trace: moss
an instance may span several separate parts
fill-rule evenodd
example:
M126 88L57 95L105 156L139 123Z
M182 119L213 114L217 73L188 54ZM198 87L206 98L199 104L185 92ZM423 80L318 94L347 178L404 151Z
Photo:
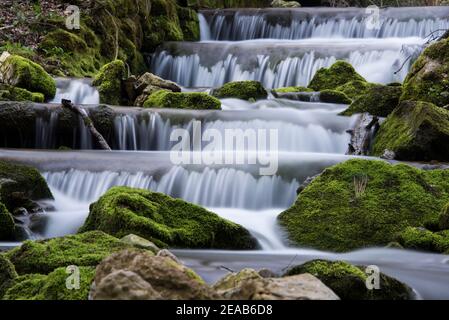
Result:
M93 85L97 87L100 95L100 102L115 105L120 105L122 88L121 87L122 81L125 77L127 73L125 65L123 61L119 60L115 60L103 66L95 77Z
M45 180L35 168L7 161L0 160L0 179L1 183L0 188L0 199L11 212L17 207L21 206L28 208L26 203L22 202L29 200L54 199L49 189Z
M56 87L55 80L39 65L26 58L16 55L12 55L7 58L2 67L3 72L7 74L5 81L10 85L26 89L32 92L38 92L43 93L46 99L54 98L56 91Z
M315 276L331 289L343 300L407 300L413 297L412 290L404 284L395 279L382 274L380 276L380 289L369 290L366 285L367 275L364 271L365 267L358 267L342 261L313 260L298 266L296 266L289 270L286 275L294 275L298 274L309 273Z
M95 203L91 205L89 216L80 231L100 230L117 237L122 237L129 234L134 234L147 239L151 241L160 247L201 248L238 249L253 249L257 244L246 229L238 225L223 219L214 213L208 211L201 207L191 204L179 199L175 199L160 193L125 187L116 187L111 189Z
M164 108L187 109L204 109L221 110L221 102L216 98L205 93L199 93L195 92L189 93L176 92L172 92L164 90L159 90L150 95L144 103L143 106L147 108Z
M413 65L404 82L404 91L400 101L411 100L429 102L441 107L449 104L449 39L444 39L428 47L420 56Z
M379 156L383 154L385 150L395 151L396 159L401 160L445 160L449 159L449 111L435 106L430 103L413 101L403 101L381 126L378 133L375 138L372 154Z
M7 289L13 285L14 281L17 277L18 276L12 263L2 254L0 254L0 300L1 300Z
M344 61L336 61L331 67L327 68L322 68L318 70L309 84L308 87L316 91L320 91L328 89L332 89L334 90L338 87L352 81L367 81L361 76L360 76L350 64Z
M6 255L14 265L18 274L36 273L47 274L60 267L66 267L70 265L83 266L95 266L104 258L112 253L130 247L118 239L99 231L93 231L84 233L46 240L32 241L26 241L19 247L7 252Z
M43 103L45 99L44 95L41 93L34 93L29 91L25 89L7 85L0 85L0 89L1 89L3 93L0 98L0 100L7 101L29 101L39 103Z
M346 104L350 104L352 101L345 93L334 90L324 90L320 92L320 101L326 103Z
M353 80L355 81L350 81L342 85L337 87L335 90L345 93L348 97L354 100L357 97L361 95L366 94L371 87L376 86L376 84L371 83L361 80Z
M12 216L4 205L0 201L0 241L13 240L14 236L15 228L14 220ZM1 261L0 259L0 263L1 265Z
M432 232L423 228L409 227L401 232L398 236L397 241L405 248L419 250L436 252L443 253L449 249L449 232Z
M282 93L302 92L313 92L313 90L312 89L300 86L295 86L291 87L286 87L274 89L275 92Z
M89 116L92 120L96 129L100 132L105 139L109 141L109 139L113 137L114 133L114 121L116 114L114 110L109 107L104 105L99 106L94 108L89 108Z
M302 246L308 246L323 250L342 252L365 247L384 246L391 242L396 240L397 233L409 226L421 226L424 222L437 217L442 207L449 195L449 170L433 170L429 171L417 169L403 164L393 165L380 161L353 159L327 169L300 193L294 205L279 216L279 222L286 230L291 241L295 244ZM364 190L356 192L356 183L363 185L365 178L367 182Z
M79 270L79 289L68 289L66 285L66 280L70 274L66 272L66 267L62 268L59 268L47 275L37 274L30 274L23 276L21 276L14 281L14 285L8 289L4 297L4 300L87 300L89 295L90 287L94 279L95 273L95 267L80 267Z
M197 8L208 8L212 9L223 8L262 8L271 6L271 0L187 0L187 4L192 7Z
M348 116L358 113L363 113L367 112L373 115L381 117L387 117L397 106L399 102L400 97L402 93L402 86L392 86L374 85L366 90L366 93L357 97L355 101L343 112L340 114Z
M447 203L443 208L439 216L438 221L438 225L441 230L444 230L449 229L449 203Z
M36 111L31 103L27 102L14 102L9 101L5 102L0 102L0 135L2 138L2 147L12 147L17 148L27 146L33 146L35 142Z
M79 36L71 32L65 31L67 30L57 29L57 30L50 32L45 36L40 44L40 48L43 50L53 50L56 48L60 48L66 52L83 53L87 52L88 47L85 41Z
M268 95L267 91L265 89L261 83L257 81L236 81L227 83L221 87L213 90L212 95L218 98L236 98L246 100L251 100L266 99Z

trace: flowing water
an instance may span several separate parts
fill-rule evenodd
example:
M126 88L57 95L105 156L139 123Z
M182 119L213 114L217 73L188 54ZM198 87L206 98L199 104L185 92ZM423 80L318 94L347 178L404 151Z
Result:
M223 267L236 270L246 267L267 268L279 273L289 266L317 258L340 259L363 265L376 264L384 272L406 282L415 289L418 298L449 298L449 256L381 248L373 248L342 254L336 254L291 246L277 223L277 215L295 202L297 189L304 180L321 172L328 167L351 158L345 154L350 137L346 130L353 128L358 116L342 117L337 115L347 106L334 104L294 101L270 97L256 102L228 99L222 100L222 111L161 110L113 107L115 114L113 130L107 138L114 151L108 152L91 150L95 146L89 132L81 121L73 130L70 147L81 150L66 151L36 150L0 150L0 158L20 161L37 167L48 182L55 199L44 204L54 208L42 214L41 223L28 227L29 237L44 238L74 233L83 223L88 213L88 207L111 187L121 185L158 191L201 205L247 228L258 240L262 249L257 251L176 250L175 254L211 283L227 272ZM403 80L415 56L420 52L428 34L437 29L448 28L449 7L382 9L379 29L366 28L369 22L365 12L358 9L255 9L203 11L199 14L202 41L197 43L165 43L150 59L152 71L181 84L187 90L204 91L232 80L254 79L262 81L269 88L291 85L306 85L320 67L329 66L338 59L345 59L370 81L384 83ZM278 145L270 152L277 155L278 169L274 176L261 176L259 172L261 165L247 164L258 156L256 151L239 146L223 147L216 154L246 155L248 163L234 164L218 163L214 165L191 164L177 165L171 163L169 150L178 142L169 140L173 130L183 128L192 136L196 121L201 121L200 135L211 129L223 136L230 130L278 130ZM61 145L58 129L59 114L52 105L39 106L41 113L36 119L36 138L18 147L37 149L56 149ZM58 92L52 103L59 103L62 98L87 106L98 104L98 93L86 79L58 79ZM4 242L3 248L17 245ZM192 156L204 154L198 149Z

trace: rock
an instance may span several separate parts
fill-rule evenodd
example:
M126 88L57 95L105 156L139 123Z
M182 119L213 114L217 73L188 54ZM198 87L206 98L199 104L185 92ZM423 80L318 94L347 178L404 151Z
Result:
M221 102L214 97L207 94L208 93L192 92L184 93L172 92L164 90L160 90L151 94L145 102L144 101L143 107L150 108L165 108L184 109L201 110L205 109L216 110L221 110Z
M300 86L294 86L292 87L285 87L279 88L272 90L273 94L279 93L304 92L313 92L313 90L309 88Z
M7 289L13 285L14 281L18 276L12 263L2 254L0 254L0 301L7 290Z
M16 55L10 55L3 53L0 59L0 81L7 85L22 88L32 92L38 92L43 94L47 100L54 97L56 92L56 84L54 79L39 65L26 58Z
M289 1L277 0L273 0L271 3L271 7L278 8L297 8L301 7L301 4L299 2L295 1Z
M163 79L151 73L147 72L137 79L136 83L134 85L134 90L137 97L135 100L134 105L139 106L143 106L148 97L152 94L160 90L165 90L173 92L181 92L181 88L175 83L171 81Z
M180 260L172 253L169 250L165 249L161 249L157 254L157 256L170 258L171 259L175 262L179 264L182 264Z
M320 101L325 103L346 104L351 104L352 100L342 92L341 92L334 90L324 90L320 92L319 97Z
M342 115L349 116L358 113L364 113L366 112L372 115L382 117L387 117L397 106L399 102L399 99L402 93L402 86L391 86L375 85L367 89L366 93L357 97L347 109L340 114Z
M242 281L237 287L224 291L222 295L224 299L241 300L339 300L339 298L332 290L327 287L319 280L315 277L309 274L303 274L283 278L251 279Z
M383 159L390 160L394 160L396 156L395 152L387 149L385 149L383 154L380 157Z
M428 251L442 253L446 252L449 248L449 229L441 232L432 232L421 227L418 228L414 227L408 227L401 232L397 237L397 242L405 248L417 250Z
M114 254L106 258L97 266L95 278L95 284L94 289L91 293L92 299L115 299L118 295L122 299L134 299L136 295L157 299L159 298L171 300L197 300L212 299L217 297L211 288L205 284L203 280L192 270L174 262L171 258L158 256L153 256L149 255L145 252L138 252L126 250ZM116 273L114 277L120 279L119 285L115 286L110 278L113 273ZM130 272L136 274L122 273L117 275L117 271ZM127 291L131 287L131 292Z
M96 107L90 107L88 110L88 114L94 125L94 126L101 134L106 140L110 141L110 139L114 137L115 133L115 126L116 112L111 108L105 105L100 105Z
M449 229L449 203L447 203L443 208L439 216L438 227L439 225L440 230L444 230Z
M129 234L121 239L121 241L128 245L133 246L137 248L143 249L151 251L155 254L156 254L161 250L153 243L143 238L133 234Z
M365 273L366 267L362 267L354 266L346 262L342 261L312 260L301 265L296 266L290 269L286 274L287 276L308 273L316 277L332 290L343 300L408 300L413 298L413 292L411 288L395 279L388 276L382 273L380 275L379 284L380 288L371 290L366 286L367 278L369 274Z
M70 265L83 266L95 266L104 258L114 252L131 247L117 239L100 231L93 231L74 235L70 235L63 237L45 240L31 241L25 241L21 246L7 252L6 255L14 265L17 272L21 275L29 273L36 273L47 274L60 267L66 267Z
M280 214L278 221L286 229L289 238L294 244L324 250L344 252L366 247L383 246L396 239L397 234L409 226L421 226L425 221L436 219L442 207L447 201L449 194L449 188L446 182L449 178L449 170L422 170L403 164L392 165L384 161L357 159L352 159L329 168L324 171L301 192L293 206Z
M259 280L263 278L255 269L246 268L236 273L234 272L227 275L214 284L213 289L220 291L228 290L233 288L238 287L245 281L250 280Z
M4 102L0 101L0 135L3 140L3 146L8 147L23 147L27 141L33 141L34 144L36 132L36 111L31 103L25 102L14 102L10 101Z
M45 99L44 94L36 92L31 92L25 89L11 86L5 85L0 84L0 89L2 93L0 95L0 100L5 101L30 101L38 103L43 103Z
M449 54L449 39L445 39L428 46L415 62L412 67L404 82L404 91L400 101L410 100L429 102L437 106L442 107L449 104Z
M387 150L394 151L396 160L421 161L419 160L427 161L434 160L445 161L449 160L449 112L430 103L418 101L403 101L397 108L387 119L381 126L375 138L372 150L373 155L380 156Z
M258 271L258 274L263 278L274 278L278 276L272 271L268 269L263 268Z
M254 249L257 245L256 241L248 231L241 226L221 218L217 215L203 208L179 199L175 199L163 194L150 191L125 187L113 187L96 202L91 205L89 216L80 231L100 230L120 238L129 234L135 234L151 241L160 247L195 248L244 249Z
M124 62L120 60L115 60L103 66L100 70L96 75L92 83L98 89L100 96L100 102L113 105L120 105L122 101L122 81L126 78L127 72Z
M32 201L35 201L45 199L54 199L45 180L41 175L39 171L34 168L27 166L7 161L0 160L0 197L8 210L12 212L19 207L23 207L29 210L36 208L37 204Z
M344 61L336 61L331 67L327 68L322 68L318 70L312 79L308 86L315 91L330 90L334 90L338 87L352 81L367 81L361 76L360 76L350 64Z
M3 298L5 300L87 300L91 284L95 274L95 267L79 267L76 272L79 272L79 288L74 287L73 289L67 288L67 280L70 284L70 279L68 278L71 274L68 272L66 267L60 267L47 275L37 274L29 274L16 278L13 285L7 290Z
M268 95L267 91L260 82L256 81L236 81L234 82L230 82L225 84L221 87L213 90L211 94L218 98L235 98L245 100L253 100L266 99Z
M367 93L369 89L376 85L377 84L370 83L363 80L354 80L346 83L342 85L337 87L335 90L345 93L350 99L354 100L359 96Z
M374 117L367 113L362 113L357 119L354 124L353 129L346 131L351 134L350 142L346 154L353 155L368 155L371 147L373 137L379 128L379 120L375 115Z
M10 241L14 240L15 230L15 225L14 220L12 216L5 206L0 201L0 241Z

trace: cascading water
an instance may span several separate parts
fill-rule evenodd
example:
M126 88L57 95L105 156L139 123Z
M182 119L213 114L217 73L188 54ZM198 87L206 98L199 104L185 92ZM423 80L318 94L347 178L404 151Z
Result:
M57 89L55 97L49 103L61 103L61 99L67 99L72 101L72 103L79 104L99 104L99 94L96 88L91 85L91 80L87 79L56 78Z

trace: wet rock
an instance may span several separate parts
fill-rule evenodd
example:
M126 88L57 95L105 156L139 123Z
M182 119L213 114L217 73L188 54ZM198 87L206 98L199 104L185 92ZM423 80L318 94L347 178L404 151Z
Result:
M212 90L212 95L218 98L235 98L245 100L253 100L266 99L268 95L267 91L260 82L256 81L236 81L224 84L222 87Z
M140 249L150 250L151 251L155 254L157 254L160 250L155 244L150 241L138 236L133 234L130 234L120 239L120 240L126 244L133 246Z
M170 258L170 259L179 264L182 264L180 260L172 253L169 250L165 249L161 249L157 254L157 256Z
M255 269L246 268L236 273L231 273L227 275L214 284L213 288L219 291L228 290L240 286L244 281L251 280L259 280L263 278Z
M275 0L271 2L271 7L278 8L297 8L301 7L301 4L299 2L295 1L287 1L279 0Z
M4 255L0 254L0 301L7 289L13 285L14 281L18 276L15 270L14 266Z
M143 106L148 97L152 94L160 90L167 90L173 92L181 92L181 88L175 83L171 81L163 79L151 73L147 72L138 78L134 85L134 95L137 97L134 102L134 105L139 106Z
M122 82L125 78L127 73L126 66L122 60L115 60L103 66L100 70L96 75L92 83L98 89L100 97L100 102L113 105L120 105L123 100L122 95Z
M3 203L0 202L0 241L10 241L14 240L15 236L15 227L14 220L12 216Z

